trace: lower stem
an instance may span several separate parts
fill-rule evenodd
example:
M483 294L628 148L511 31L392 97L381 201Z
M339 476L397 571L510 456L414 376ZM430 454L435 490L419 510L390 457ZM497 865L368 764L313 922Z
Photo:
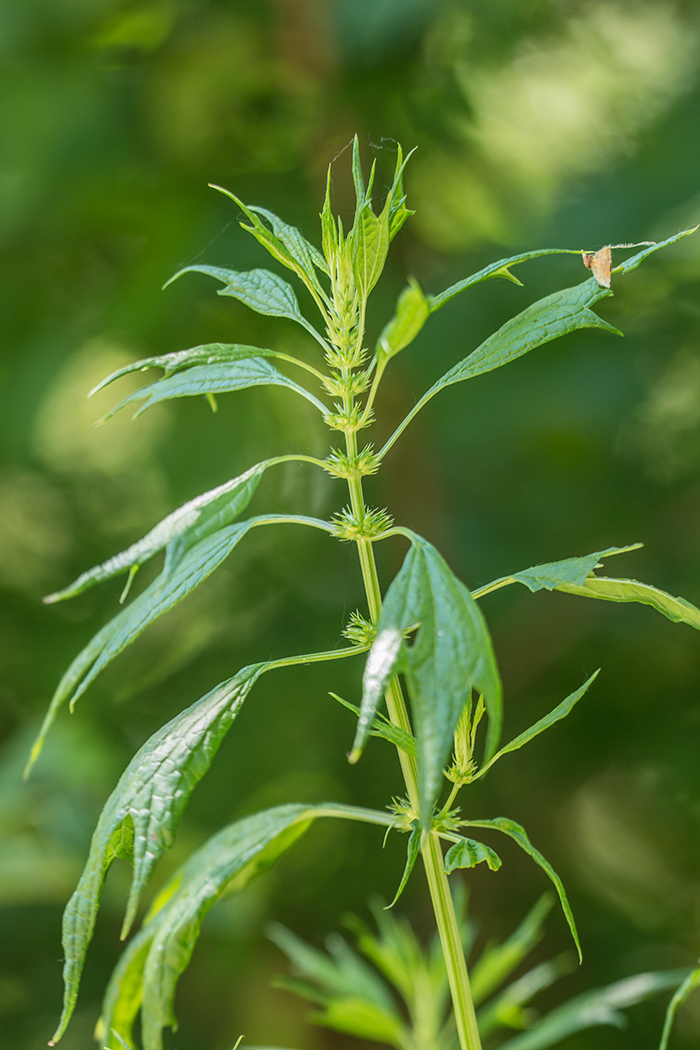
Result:
M431 899L446 966L456 1024L461 1050L481 1050L481 1044L458 922L444 866L442 851L438 835L432 831L423 831L421 851ZM371 621L376 624L381 610L381 593L371 541L358 539L357 545ZM391 721L405 731L411 732L411 726L399 680L395 676L390 682L386 695L387 710ZM399 749L398 753L411 808L417 813L419 800L416 758ZM360 517L364 509L364 501L360 479L351 477L348 481L353 512Z

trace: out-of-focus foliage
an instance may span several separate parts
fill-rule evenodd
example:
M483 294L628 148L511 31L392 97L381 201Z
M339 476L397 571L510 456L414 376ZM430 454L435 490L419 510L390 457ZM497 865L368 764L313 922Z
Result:
M221 340L313 356L313 338L293 324L255 315L231 298L213 298L203 277L159 290L173 270L199 264L247 269L266 265L264 250L238 228L234 204L205 187L213 181L286 216L315 241L326 164L359 132L364 156L377 155L381 186L391 181L394 139L418 148L405 177L413 217L399 234L375 297L378 335L411 275L429 296L492 261L540 244L591 249L610 243L658 239L699 220L700 18L694 0L161 0L5 0L0 18L0 217L3 333L0 492L0 732L0 1048L42 1047L55 1025L61 997L60 914L87 856L90 831L124 764L166 719L247 663L327 646L361 600L355 565L314 535L260 529L231 565L160 622L94 686L93 703L61 723L27 786L18 782L31 737L65 663L116 610L120 581L48 609L39 600L134 541L189 497L286 450L325 455L316 409L283 390L252 390L212 415L202 398L157 405L133 424L126 413L90 429L114 402L108 391L87 402L84 395L106 373L141 358ZM691 237L617 287L600 312L628 335L623 343L589 331L444 395L440 411L428 406L388 461L377 501L440 548L459 576L475 587L519 566L640 539L636 575L700 602L700 246ZM481 812L508 812L525 825L567 884L583 939L585 967L566 981L571 995L643 970L692 965L699 951L700 720L697 637L647 610L510 589L483 599L513 716L508 739L534 722L562 696L561 684L603 667L596 687L566 723L537 743L537 775L514 755L474 790ZM265 917L275 917L318 944L345 909L362 910L371 892L393 893L404 844L391 841L378 857L360 829L331 822L314 830L279 869L210 916L178 998L178 1048L228 1049L242 1030L250 1043L323 1049L335 1036L309 1032L293 1002L267 986L281 959L258 937ZM263 806L331 797L372 806L399 783L380 744L370 743L361 767L346 766L353 720L325 694L322 672L309 668L263 679L194 799L158 878L162 882L190 849L223 824ZM418 394L529 302L583 278L580 260L564 256L528 264L526 289L491 281L451 302L396 362L381 412L399 422ZM65 1049L89 1046L99 995L114 962L127 872L114 865L86 968L82 1000ZM514 850L498 876L467 873L484 936L504 936L539 893L540 880ZM342 499L340 487L289 464L280 505L261 482L254 511L330 515ZM576 1047L651 1049L663 1014L637 1006L628 1031L579 1038ZM697 1044L700 1021L692 996L678 1013L678 1048ZM352 188L339 164L333 191L351 210ZM359 662L338 690L357 699ZM417 888L410 884L402 901L422 921ZM566 932L551 925L547 951L555 955ZM337 743L334 765L314 739Z

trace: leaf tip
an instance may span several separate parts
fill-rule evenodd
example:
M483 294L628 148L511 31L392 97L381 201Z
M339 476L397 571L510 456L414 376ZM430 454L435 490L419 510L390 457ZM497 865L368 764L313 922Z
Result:
M348 762L353 765L357 763L362 754L362 750L359 746L355 746L347 755Z

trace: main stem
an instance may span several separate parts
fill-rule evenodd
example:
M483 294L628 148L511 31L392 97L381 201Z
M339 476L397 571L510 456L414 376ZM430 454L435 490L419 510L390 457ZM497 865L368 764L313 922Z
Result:
M442 851L437 833L431 830L423 830L421 849L430 894L446 965L454 1012L461 1050L482 1050L459 927L444 866ZM381 593L371 541L359 539L357 545L370 616L373 623L377 623L381 609ZM411 727L399 680L395 676L391 681L386 694L387 709L392 723L410 733ZM398 753L411 807L418 813L419 799L416 759L399 748ZM365 510L361 479L356 476L348 479L352 509L356 519L361 520ZM345 435L348 456L356 454L356 436L354 432Z

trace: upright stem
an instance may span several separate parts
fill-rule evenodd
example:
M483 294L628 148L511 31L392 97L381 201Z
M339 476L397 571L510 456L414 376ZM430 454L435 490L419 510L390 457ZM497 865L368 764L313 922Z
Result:
M440 841L436 832L425 830L422 837L421 850L432 903L445 960L461 1050L482 1050L459 927L446 874ZM376 624L381 610L381 593L371 541L359 539L357 545L371 620ZM411 727L399 680L394 676L389 685L386 695L387 708L391 722L410 733ZM416 759L399 749L399 757L411 808L418 812L418 784ZM364 500L360 477L348 478L352 510L360 519L364 511ZM348 456L356 452L355 434L346 434Z

